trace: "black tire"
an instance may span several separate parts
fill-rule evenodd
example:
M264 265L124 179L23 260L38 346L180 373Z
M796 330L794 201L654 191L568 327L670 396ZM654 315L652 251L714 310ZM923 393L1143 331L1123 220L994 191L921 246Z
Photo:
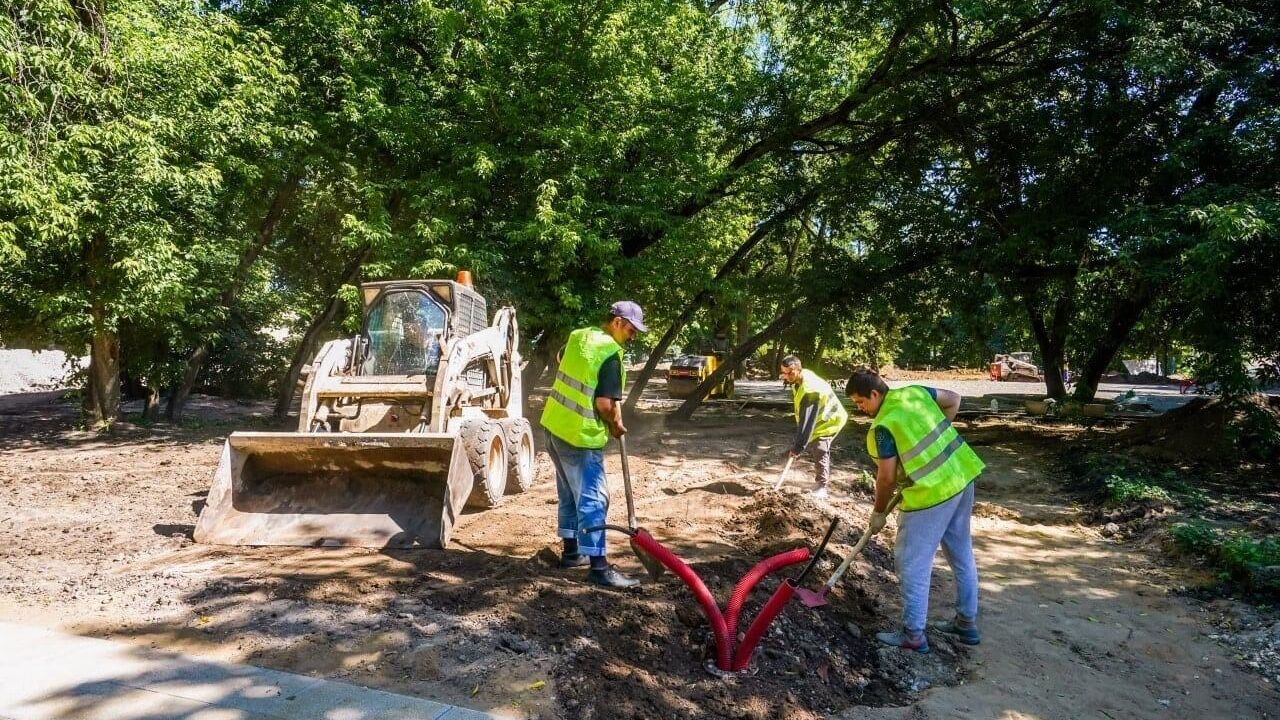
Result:
M489 508L497 506L504 496L507 482L507 454L505 438L500 425L495 420L477 420L465 421L460 430L460 437L474 477L473 487L466 503L466 507Z
M536 478L536 456L533 435L530 423L526 418L512 418L500 421L503 429L507 454L508 470L506 488L508 494L521 493L530 488Z

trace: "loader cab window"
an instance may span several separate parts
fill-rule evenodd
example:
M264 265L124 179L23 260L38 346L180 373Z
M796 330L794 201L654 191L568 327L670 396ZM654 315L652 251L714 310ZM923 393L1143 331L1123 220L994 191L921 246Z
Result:
M426 294L415 290L387 291L377 300L367 316L365 334L368 344L367 354L360 366L360 375L430 375L435 373L440 361L441 347L448 319L446 310Z

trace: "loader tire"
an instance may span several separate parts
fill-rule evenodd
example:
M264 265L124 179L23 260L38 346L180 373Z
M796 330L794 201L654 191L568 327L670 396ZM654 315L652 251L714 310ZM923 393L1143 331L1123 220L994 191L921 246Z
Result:
M536 458L532 431L529 421L524 418L509 418L501 421L508 455L508 474L506 486L506 492L511 494L524 492L534 483L536 472Z
M500 425L493 420L472 420L464 423L460 429L460 437L474 476L474 485L465 505L477 508L490 508L499 504L505 494L508 472L508 456L505 438Z

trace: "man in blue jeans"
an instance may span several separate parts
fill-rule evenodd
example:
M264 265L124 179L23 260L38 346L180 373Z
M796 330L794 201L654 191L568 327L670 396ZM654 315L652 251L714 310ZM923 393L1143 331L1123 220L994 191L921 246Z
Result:
M606 524L609 501L603 451L610 437L621 438L627 431L622 419L622 392L626 380L621 350L637 333L646 331L640 306L628 300L615 303L601 325L572 331L560 358L556 375L539 423L546 431L547 448L556 469L559 504L558 535L563 541L561 568L589 566L588 580L600 586L625 589L640 583L607 563L605 531L584 532Z
M877 639L886 644L925 653L929 651L925 630L933 560L940 545L955 577L957 589L956 615L952 621L934 626L965 644L977 645L981 639L976 623L978 608L978 579L970 532L970 520L974 499L974 482L985 466L951 425L962 400L958 393L912 385L892 390L876 372L861 368L849 380L845 391L861 411L874 418L867 438L868 451L877 463L875 502L870 524L872 535L882 530L888 520L885 510L897 485L905 484L894 551L903 605L902 629L877 633Z

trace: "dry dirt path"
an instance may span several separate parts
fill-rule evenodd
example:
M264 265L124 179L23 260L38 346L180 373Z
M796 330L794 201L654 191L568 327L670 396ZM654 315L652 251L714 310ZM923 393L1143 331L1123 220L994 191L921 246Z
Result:
M75 429L74 407L25 398L0 409L0 619L345 681L467 706L565 720L588 717L595 696L571 693L579 677L572 653L597 653L619 603L558 571L545 570L554 522L554 488L545 475L534 489L493 511L465 516L449 553L382 553L357 549L209 548L188 539L229 425L97 437ZM1197 718L1275 718L1279 695L1258 676L1235 669L1225 651L1210 640L1198 605L1169 590L1178 583L1138 551L1112 542L1077 524L1070 500L1058 494L1048 469L1054 436L991 422L965 428L992 469L980 484L975 536L983 582L983 646L948 656L968 672L964 684L866 698L910 704L882 708L834 707L831 715L849 718ZM657 415L632 423L640 521L687 559L712 567L726 557L757 558L759 549L730 522L776 469L791 425L785 415L754 413L665 428ZM701 707L671 688L665 676L652 685L649 717L733 717L735 707L710 691ZM849 577L878 588L871 611L844 608L865 634L891 622L898 610L881 571L861 561ZM696 613L692 625L662 621L661 636L634 614L628 622L670 653L696 653ZM847 489L858 480L860 425L843 438L836 481ZM679 587L648 588L630 610L691 605ZM774 697L790 680L774 674L744 717L778 717ZM591 692L605 693L635 678L621 656ZM933 616L945 618L950 601L949 572L938 571ZM836 502L854 522L865 517L865 495L845 491ZM616 457L609 457L617 518L623 509ZM639 568L621 549L616 559L629 571ZM218 419L248 412L229 403ZM851 640L842 634L829 643L843 650ZM680 682L708 686L701 673ZM798 485L809 470L801 466L791 477ZM646 717L642 703L626 716ZM854 597L849 582L836 597ZM800 623L809 611L787 611Z
M974 519L974 537L980 572L983 644L972 651L970 676L962 686L933 688L911 706L895 708L856 708L842 718L992 718L998 720L1043 720L1148 718L1247 719L1280 717L1280 693L1260 677L1234 667L1222 648L1206 637L1211 631L1197 604L1175 593L1177 581L1137 549L1108 540L1077 523L1071 503L1041 471L1053 446L1040 438L1032 442L1001 442L993 430L969 433L994 438L979 448L990 468L978 490L979 516ZM953 597L950 572L944 570L931 605L933 617L944 618Z

